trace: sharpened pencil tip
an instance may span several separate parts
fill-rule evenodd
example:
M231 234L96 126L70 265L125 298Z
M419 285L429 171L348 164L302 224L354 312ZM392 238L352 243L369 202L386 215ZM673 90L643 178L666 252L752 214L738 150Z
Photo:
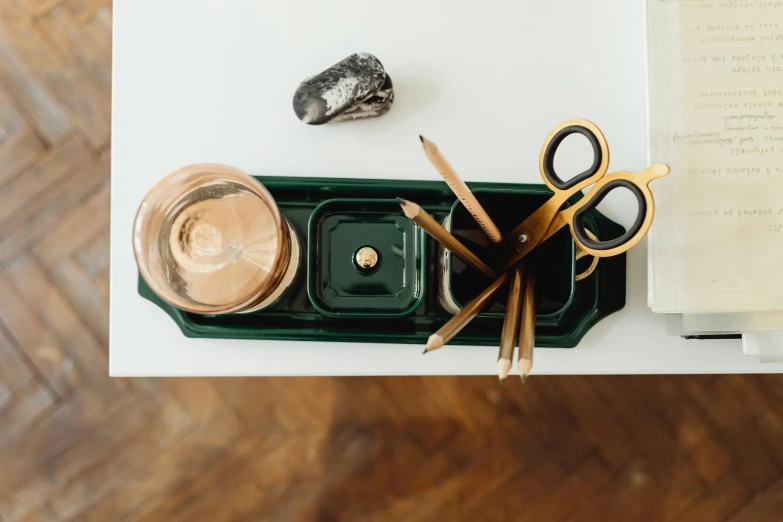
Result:
M416 218L421 210L421 208L416 204L410 201L398 197L396 198L400 205L402 210L406 217L412 219Z
M422 135L419 135L423 150L428 157L430 157L437 152L437 148L435 145Z
M426 348L425 348L422 353L422 355L428 353L429 350Z
M498 377L501 383L507 378L509 374L509 370L511 369L511 363L510 359L503 358L501 357L498 361Z
M527 380L527 376L526 375L522 375L521 378L523 384L525 384Z
M436 333L431 335L428 340L426 344L425 352L432 351L441 348L444 344L442 337Z
M499 386L503 387L504 385L505 380L504 378L500 378L499 381Z

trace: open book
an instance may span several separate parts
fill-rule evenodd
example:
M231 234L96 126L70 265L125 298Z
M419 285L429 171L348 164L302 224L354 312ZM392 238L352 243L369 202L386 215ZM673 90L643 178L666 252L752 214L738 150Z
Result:
M648 134L650 162L669 163L673 173L652 185L657 212L649 235L649 306L656 312L704 314L769 311L783 311L783 2L708 0L647 0L648 85Z

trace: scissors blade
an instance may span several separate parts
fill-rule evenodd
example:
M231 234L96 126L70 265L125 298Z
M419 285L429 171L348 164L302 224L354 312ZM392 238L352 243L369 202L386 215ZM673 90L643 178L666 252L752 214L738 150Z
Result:
M548 228L543 238L540 243L544 242L561 229L568 224L562 212L558 212L550 226Z
M550 204L550 200L539 208L512 231L504 237L498 247L500 253L498 257L501 261L504 270L510 267L525 256L550 235L549 230L553 224L557 222L559 206ZM565 222L561 223L558 228L563 226Z

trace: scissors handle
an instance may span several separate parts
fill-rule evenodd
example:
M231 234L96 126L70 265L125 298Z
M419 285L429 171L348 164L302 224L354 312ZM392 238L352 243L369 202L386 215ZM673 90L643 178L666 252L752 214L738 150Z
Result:
M632 173L621 171L607 175L597 182L585 198L561 212L561 217L569 225L572 236L579 247L588 254L597 257L609 257L625 252L640 241L648 231L654 215L654 200L648 185L651 180L668 175L669 169L667 165L656 164L638 173ZM619 188L626 188L637 198L637 214L634 222L623 235L615 239L601 240L596 240L591 237L584 224L584 216L591 211L613 190Z
M566 191L572 193L585 187L595 182L607 172L609 160L609 150L605 139L598 127L586 120L574 119L565 121L556 127L545 140L540 156L539 167L545 182L553 191ZM565 138L574 134L580 134L586 138L590 144L593 152L593 163L587 170L565 181L560 178L554 167L554 161L557 150Z

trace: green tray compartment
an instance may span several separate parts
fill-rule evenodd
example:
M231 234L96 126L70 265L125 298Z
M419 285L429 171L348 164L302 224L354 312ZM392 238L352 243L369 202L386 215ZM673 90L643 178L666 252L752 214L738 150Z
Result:
M425 243L425 288L420 305L407 316L394 318L357 318L329 317L318 312L309 299L307 291L307 279L302 273L276 306L255 313L206 316L184 312L161 301L139 277L138 290L140 295L160 307L174 320L185 336L196 338L255 339L313 341L416 344L424 344L429 336L452 316L439 305L437 297L438 271L436 242L427 236ZM272 177L256 177L268 189L301 239L307 237L309 219L315 208L326 200L337 198L364 199L385 199L400 197L415 201L441 222L449 214L455 198L444 182L436 181L387 180ZM573 348L591 327L603 318L623 308L625 303L626 257L622 255L602 259L593 275L576 284L573 298L568 307L555 317L536 317L536 347ZM498 346L503 317L478 316L452 340L451 344ZM552 194L544 185L481 183L467 183L473 189L521 191L530 194ZM601 238L619 237L624 231L623 227L594 210L591 215L592 226ZM303 259L308 258L307 245L303 244ZM582 197L581 192L570 199L571 204Z
M325 201L314 210L310 219L308 234L307 291L313 305L322 314L335 317L402 317L414 311L421 303L425 289L424 272L424 232L401 213L399 203L393 199L349 199L338 198ZM353 258L356 251L365 246L373 247L379 254L378 266L366 272L356 267Z
M524 264L536 267L536 309L539 320L551 318L563 313L570 305L576 289L575 274L575 257L576 247L567 229L562 229L551 238L534 249L524 260ZM474 189L474 194L503 235L507 234L548 200L550 194L534 194L521 190L498 190ZM464 206L458 200L452 207L449 217L451 232L470 249L485 261L492 262L490 254L493 245ZM462 261L446 250L445 259L449 275L449 296L453 304L460 308L482 290L489 282L473 278L474 272L466 267ZM508 285L496 293L488 305L479 315L484 316L504 317L508 294ZM585 223L590 227L589 216Z

